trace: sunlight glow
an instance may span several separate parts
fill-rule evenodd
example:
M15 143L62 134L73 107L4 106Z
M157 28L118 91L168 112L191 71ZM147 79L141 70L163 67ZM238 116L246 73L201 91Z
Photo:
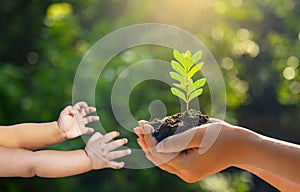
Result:
M67 3L54 3L50 5L47 10L45 24L48 26L52 26L56 20L57 21L58 21L62 19L71 14L72 14L73 10L73 8L71 4Z
M250 37L250 33L247 29L243 28L242 28L238 30L237 34L237 38L242 41L248 40Z
M296 74L296 73L294 69L295 68L290 67L286 67L283 71L283 77L288 80L290 80L294 78L295 78Z
M222 68L226 70L231 70L233 68L234 64L233 60L229 57L225 57L222 59L221 66Z
M295 69L298 67L299 63L299 59L296 57L294 56L290 56L292 57L289 57L287 61L287 65Z
M296 81L293 81L289 86L290 91L294 94L296 94L300 93L300 83Z
M220 28L214 28L213 30L212 28L211 35L213 39L219 41L217 40L222 40L224 35L223 30Z

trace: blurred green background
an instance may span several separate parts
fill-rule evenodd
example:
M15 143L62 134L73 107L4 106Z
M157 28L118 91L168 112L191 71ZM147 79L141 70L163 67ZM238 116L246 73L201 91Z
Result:
M293 0L177 0L76 0L72 1L36 0L2 0L0 10L0 125L6 125L27 122L40 122L56 120L62 108L72 103L72 84L77 67L87 50L100 38L122 27L138 23L153 22L175 25L197 36L209 49L216 59L222 71L226 83L227 101L226 120L266 135L299 144L300 130L298 126L300 119L300 78L298 74L300 51L300 2ZM194 184L185 183L175 176L155 168L143 170L122 169L117 171L108 169L96 171L77 176L58 179L33 178L29 179L17 178L0 178L0 192L39 191L103 191L122 191L126 192L141 191L185 191L189 192L204 191L218 192L277 191L272 187L252 174L239 169L231 168ZM117 129L130 140L129 146L138 148L135 142L136 136L119 126L113 115L110 102L111 88L119 72L131 64L146 58L160 58L168 61L172 59L171 50L148 46L143 46L128 51L114 58L105 69L97 90L96 105L102 124L112 130ZM178 103L177 98L171 95L168 86L155 81L147 81L139 85L132 94L130 105L133 115L138 119L149 119L148 105L156 98L164 101L170 114L179 110L174 103ZM83 139L79 138L51 147L60 150L70 150L84 147ZM209 95L208 90L199 98L203 111L209 113L209 107L204 104Z

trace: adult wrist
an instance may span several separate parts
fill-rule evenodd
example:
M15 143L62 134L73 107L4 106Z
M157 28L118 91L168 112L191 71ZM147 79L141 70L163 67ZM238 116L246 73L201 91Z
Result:
M248 160L250 159L253 154L251 152L251 148L254 144L256 141L258 137L256 133L250 130L246 129L242 127L234 126L232 130L231 138L232 142L231 146L233 150L232 161L233 166L239 167L242 165L247 165L249 164Z

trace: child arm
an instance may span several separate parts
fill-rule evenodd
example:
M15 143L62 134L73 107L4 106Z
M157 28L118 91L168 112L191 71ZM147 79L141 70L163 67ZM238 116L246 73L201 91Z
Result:
M0 177L30 177L37 176L51 178L63 177L80 174L92 170L101 169L110 167L116 169L122 168L124 166L124 162L116 162L115 159L128 155L132 152L128 149L115 151L114 150L127 143L127 139L120 139L112 141L113 138L119 135L117 132L112 132L103 136L99 133L95 133L89 140L85 149L83 150L65 151L45 150L34 152L28 150L3 147L0 146Z
M89 107L85 102L79 102L73 106L69 106L64 109L60 114L58 121L47 123L27 123L19 124L11 126L0 126L0 146L4 146L14 148L20 148L32 150L41 148L60 143L65 140L74 138L79 136L83 134L89 134L94 132L93 128L86 127L86 124L99 120L99 116L85 116L97 110L93 107Z

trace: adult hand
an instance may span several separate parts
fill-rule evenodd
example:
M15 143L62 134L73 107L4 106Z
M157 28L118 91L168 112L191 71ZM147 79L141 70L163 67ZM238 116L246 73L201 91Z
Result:
M139 127L135 128L135 132L139 136L138 141L139 144L145 152L147 158L157 166L166 171L177 175L186 182L196 182L203 178L220 171L230 166L233 161L233 157L235 153L235 148L230 145L230 136L229 131L232 127L227 124L220 121L204 125L167 138L160 143L158 149L156 145L158 141L151 135L153 128L143 121L139 122ZM214 144L205 153L201 154L199 153L199 149L201 149L201 141L207 129L219 129L219 135ZM186 142L186 138L191 138L190 142Z
M112 151L122 146L127 143L127 139L125 138L112 141L115 137L119 136L119 132L114 131L104 135L104 136L97 132L90 138L86 145L85 150L92 163L93 169L111 168L118 169L122 168L125 164L124 162L120 162L112 161L115 159L126 156L131 154L131 150L129 149L122 150L116 151Z
M231 129L235 127L235 126L229 124L221 120L214 118L210 118L208 124L203 125L198 127L195 127L184 132L180 134L175 135L168 137L159 143L157 144L156 148L158 152L166 153L179 152L184 151L182 150L197 148L199 149L199 153L205 153L214 143L219 136L219 134L222 128L223 128L223 133L227 128L227 132Z
M64 109L62 111L58 120L58 127L64 131L64 138L67 139L72 139L84 134L90 134L94 132L93 128L86 127L86 124L100 120L98 116L86 116L91 113L96 112L96 108L88 106L89 105L85 102L79 102L72 106L68 106Z

